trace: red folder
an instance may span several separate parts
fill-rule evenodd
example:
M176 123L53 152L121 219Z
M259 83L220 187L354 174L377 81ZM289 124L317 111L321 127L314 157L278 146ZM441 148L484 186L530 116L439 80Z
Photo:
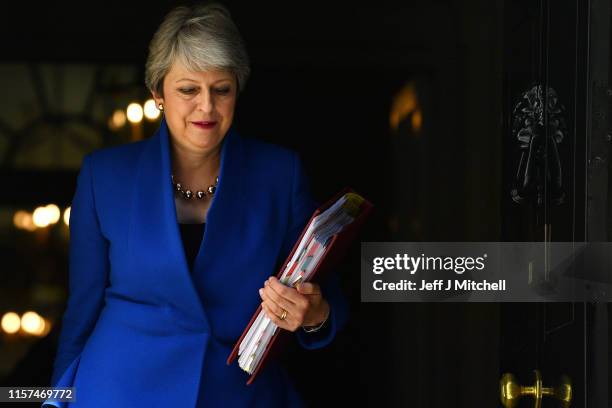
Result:
M315 282L320 282L328 272L332 270L344 256L350 245L357 235L372 210L373 206L369 201L364 199L360 207L360 211L356 218L340 232L332 236L325 250L319 263L313 271L311 277L310 281ZM280 278L288 263L292 258L308 227L315 217L332 205L346 193L356 193L351 188L346 187L327 202L315 210L295 244L293 248L277 274L277 278ZM265 351L259 364L255 369L247 381L247 385L251 384L264 365L268 358L271 358L273 350L278 350L283 347L278 344L286 341L290 332L282 329L278 329L270 341ZM230 365L237 357L240 344L259 314L261 309L261 304L255 312L234 347L227 360L227 365Z

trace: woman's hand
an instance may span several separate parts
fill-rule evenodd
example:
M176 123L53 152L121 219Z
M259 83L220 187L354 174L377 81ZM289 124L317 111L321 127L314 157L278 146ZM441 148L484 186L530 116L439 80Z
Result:
M322 296L320 288L318 284L307 282L299 284L296 289L284 285L275 277L271 277L264 283L264 287L259 292L262 299L262 307L267 316L278 326L282 328L293 332L303 326L316 326L323 322L328 316L329 312L329 304ZM284 314L284 319L280 319Z

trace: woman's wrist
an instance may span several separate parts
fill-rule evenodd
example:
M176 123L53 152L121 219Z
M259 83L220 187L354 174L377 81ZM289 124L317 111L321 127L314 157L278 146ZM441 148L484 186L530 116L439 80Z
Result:
M303 330L308 333L313 333L318 331L321 330L328 320L330 315L330 308L328 304L327 306L327 312L324 319L319 323L315 325L303 326L302 327Z

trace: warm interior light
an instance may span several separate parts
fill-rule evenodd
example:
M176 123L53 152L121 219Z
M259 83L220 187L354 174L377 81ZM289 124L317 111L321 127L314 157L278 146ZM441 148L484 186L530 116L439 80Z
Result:
M69 226L69 221L70 217L71 207L67 207L69 208L66 208L63 214L63 220L66 225Z
M412 115L412 119L411 121L413 129L415 132L419 132L421 130L423 119L421 110L417 108L413 113Z
M144 107L144 114L146 118L150 120L154 120L158 118L160 116L160 112L156 105L155 101L152 99L150 99L145 102Z
M45 328L45 323L43 318L34 311L28 311L23 314L21 318L21 326L22 330L29 334L38 335L42 334Z
M8 312L3 315L0 324L2 328L6 333L13 334L19 331L21 324L21 320L18 314L14 312Z
M111 116L109 123L110 127L112 130L116 130L122 127L126 124L126 120L127 120L125 111L121 109L118 109L113 112L112 118Z
M49 225L51 219L51 215L46 207L38 207L34 210L33 215L33 221L34 225L38 227L43 228Z
M39 324L36 330L32 331L31 334L37 336L42 337L46 335L50 330L49 331L49 326L50 326L47 320L41 317L40 316Z
M49 204L45 207L47 210L47 212L49 219L50 224L54 224L58 222L61 214L60 210L58 206L54 204Z
M28 213L26 211L20 210L15 212L13 219L14 226L17 228L24 229L26 228L26 224L27 222L26 218L28 217Z
M52 325L50 321L46 319L43 318L44 327L39 335L42 337L42 336L46 336L51 331Z
M141 105L137 103L132 103L128 105L127 110L127 119L132 123L138 123L142 121L143 117L143 109Z
M43 337L47 335L50 331L51 329L51 325L50 321L44 318L42 318L42 325L40 330L37 334L38 336Z
M389 122L391 129L397 132L399 129L401 123L408 118L410 120L409 125L415 133L419 132L422 126L423 117L419 104L417 92L414 84L411 80L403 86L396 94L393 99L392 105L389 118Z
M23 219L23 228L31 232L32 231L36 230L37 227L34 222L32 214L28 213L27 212Z

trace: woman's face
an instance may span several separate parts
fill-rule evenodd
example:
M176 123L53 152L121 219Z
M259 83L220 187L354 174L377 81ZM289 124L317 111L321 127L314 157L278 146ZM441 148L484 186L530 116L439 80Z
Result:
M237 95L236 79L233 73L223 70L194 72L186 69L182 64L175 62L165 77L163 84L163 98L159 95L154 95L157 107L162 102L166 121L173 141L179 149L199 154L208 154L219 148L220 144L232 123ZM206 126L206 122L214 122L213 126Z

